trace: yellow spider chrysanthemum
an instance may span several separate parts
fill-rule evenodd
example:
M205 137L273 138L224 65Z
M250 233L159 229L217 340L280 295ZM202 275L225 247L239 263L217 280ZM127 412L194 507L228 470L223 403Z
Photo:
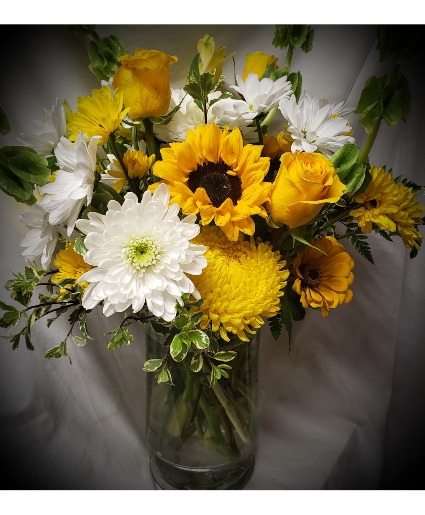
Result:
M373 166L370 171L372 179L364 192L355 197L354 201L363 205L349 212L356 220L363 233L371 232L373 222L380 230L386 230L400 235L406 248L419 249L422 237L416 226L422 223L421 219L425 207L418 203L416 196L411 189L400 182L396 183L392 175L382 168L377 168Z
M372 223L376 224L381 230L388 230L395 233L396 227L392 216L398 209L397 203L398 193L395 183L390 173L381 168L379 169L373 166L370 171L372 179L364 192L355 197L354 201L363 205L355 210L350 211L350 215L356 220L363 233L368 233L372 231Z
M102 88L93 90L91 97L87 96L77 98L77 111L70 114L68 120L67 129L70 133L69 139L74 142L80 130L90 138L94 136L101 136L98 144L104 144L112 133L118 128L129 109L123 109L123 94L120 90L116 90L113 95L109 86L102 86Z
M301 296L300 301L304 308L311 307L320 309L324 317L329 316L329 309L338 307L341 303L347 303L351 301L353 294L349 287L353 281L354 277L352 270L354 262L343 246L334 237L328 236L312 243L317 248L308 247L293 260L293 272L296 278L293 285L293 290Z
M153 173L168 185L171 193L171 202L176 202L181 208L184 214L200 214L202 226L215 222L232 242L237 240L240 232L253 236L255 228L252 214L267 218L267 213L263 205L268 199L272 184L263 180L269 168L269 157L261 157L262 145L243 145L242 133L235 127L230 133L227 127L222 130L215 124L209 124L189 131L184 142L170 144L170 148L161 149L162 160L155 163L153 167ZM151 187L157 187L158 182Z
M195 286L199 291L204 302L199 309L203 314L200 324L203 329L210 327L214 332L219 331L220 337L229 342L229 333L235 334L241 340L248 341L246 333L254 334L264 322L263 317L272 317L280 310L280 301L289 273L284 267L285 263L278 252L274 252L268 243L244 240L241 236L238 241L230 242L217 227L202 228L200 235L192 241L207 246L205 256L208 263L200 276L190 276Z
M400 182L396 184L399 195L398 200L398 210L394 215L394 221L396 225L396 231L402 239L403 243L406 248L413 249L415 248L419 250L423 237L417 228L417 224L422 224L422 219L425 208L418 202L417 197L413 191Z
M51 276L51 283L58 284L62 281L70 279L74 279L76 284L80 276L92 268L92 266L84 262L83 257L74 250L72 244L68 243L64 249L58 252L53 263L57 268L58 272ZM79 285L84 289L88 286L88 282L84 282ZM60 292L62 295L66 293L67 289L61 287ZM70 289L70 286L66 287Z

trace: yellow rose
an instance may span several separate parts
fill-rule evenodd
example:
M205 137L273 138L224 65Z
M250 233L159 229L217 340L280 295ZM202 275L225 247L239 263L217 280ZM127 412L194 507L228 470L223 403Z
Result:
M121 66L115 73L113 80L113 87L122 89L124 96L124 106L130 108L129 116L134 119L160 116L168 110L171 98L169 65L177 61L177 57L171 56L157 50L150 50L136 49L134 56L127 54L120 58Z
M251 54L246 54L246 62L244 71L242 77L243 80L245 80L249 73L254 73L260 78L266 70L268 66L272 64L276 65L278 58L273 55L266 54L258 51Z
M290 229L298 227L311 221L319 212L325 203L338 201L345 190L345 186L339 179L330 160L321 154L317 153L297 152L293 154L288 152L281 156L281 164L272 189L269 202L266 206L273 220L287 225Z
M264 147L263 150L263 155L271 158L272 159L279 158L283 153L291 151L291 145L292 141L289 135L281 131L275 136L264 135L263 140Z

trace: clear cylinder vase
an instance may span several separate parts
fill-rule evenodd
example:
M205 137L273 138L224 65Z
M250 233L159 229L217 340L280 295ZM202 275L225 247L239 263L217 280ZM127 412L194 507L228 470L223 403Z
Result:
M174 363L170 369L174 384L158 383L153 373L147 374L147 390L146 435L151 454L150 460L152 476L160 489L241 489L246 485L254 469L257 436L258 366L259 332L249 342L233 341L230 348L238 353L230 363L232 369L225 369L229 377L222 377L214 384L210 386L208 365L196 373L190 370L190 357L184 361ZM149 329L147 333L147 359L157 358L164 355L161 336ZM230 349L229 344L223 341L219 351Z

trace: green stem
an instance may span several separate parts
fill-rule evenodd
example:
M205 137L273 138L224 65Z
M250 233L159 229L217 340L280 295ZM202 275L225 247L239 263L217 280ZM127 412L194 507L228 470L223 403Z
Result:
M225 410L227 415L234 426L236 431L239 435L243 443L245 444L249 443L249 437L246 432L234 408L228 399L220 385L216 382L211 388Z
M344 218L349 212L357 207L357 204L353 204L355 205L350 206L344 210L336 216L323 225L320 229L320 233L321 232L331 226L338 221Z
M216 418L212 414L208 403L204 396L201 396L199 403L202 410L206 418L208 426L217 441L217 443L221 448L225 456L229 457L232 455L229 451L223 436L221 432L220 427Z
M375 141L377 135L381 124L382 119L380 118L379 118L372 131L368 136L366 141L363 147L358 156L357 161L358 164L363 164L364 162L367 158Z
M268 127L276 114L278 110L278 109L277 105L270 110L261 123L261 127Z
M340 240L351 236L356 234L360 234L361 233L361 229L357 228L357 229L352 230L345 233L341 235L335 235L335 239L338 240Z
M294 49L295 48L291 45L289 45L284 65L283 67L288 69L288 74L291 66L291 65Z
M255 121L256 121L256 126L259 140L259 144L262 145L263 143L263 135L261 126L259 118L257 117Z
M138 140L137 129L138 129L137 125L133 125L131 128L132 145L135 150L137 150L139 149Z
M146 139L147 151L148 156L155 155L157 161L160 159L160 154L158 146L155 139L155 135L153 129L153 122L148 118L144 118L143 123L145 130Z

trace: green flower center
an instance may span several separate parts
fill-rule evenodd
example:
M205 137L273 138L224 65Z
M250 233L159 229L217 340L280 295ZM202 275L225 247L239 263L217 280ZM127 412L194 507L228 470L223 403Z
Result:
M195 192L197 188L201 187L205 189L210 199L213 206L217 208L229 197L235 206L242 195L242 187L241 179L237 176L230 175L226 172L230 169L227 164L220 160L218 163L208 162L198 166L196 170L192 171L189 175L187 184L191 191Z
M156 243L148 238L138 238L132 240L128 245L123 248L123 254L131 266L135 269L139 271L149 266L157 263L159 259L159 249Z

